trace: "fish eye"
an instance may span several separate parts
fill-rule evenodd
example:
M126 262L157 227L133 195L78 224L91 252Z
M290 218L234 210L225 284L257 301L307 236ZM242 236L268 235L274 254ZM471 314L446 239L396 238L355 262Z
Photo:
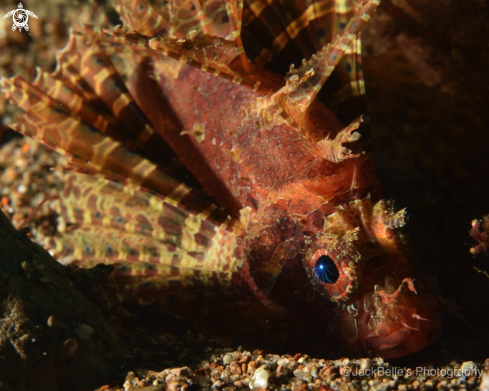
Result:
M357 266L355 261L351 259L345 254L340 255L333 251L328 251L321 246L321 242L317 244L305 249L303 263L307 274L310 280L318 291L330 300L334 302L343 304L348 302L353 299L358 288Z
M339 271L335 263L329 256L325 255L321 255L317 260L314 269L314 274L318 279L324 283L331 284L336 283L339 278Z

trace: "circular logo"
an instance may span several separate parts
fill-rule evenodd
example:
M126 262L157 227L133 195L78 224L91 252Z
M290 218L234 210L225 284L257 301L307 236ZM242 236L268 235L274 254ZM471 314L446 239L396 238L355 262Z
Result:
M15 26L19 28L24 28L28 31L28 24L27 26L28 20L28 16L27 12L23 9L16 9L13 15L13 21Z
M23 27L27 25L27 21L29 20L29 14L28 16L24 9L16 9L13 16L14 18L14 24L18 27Z
M13 21L12 30L14 31L18 28L20 32L24 28L27 32L29 29L28 21L29 19L29 15L37 19L39 17L32 12L28 10L24 9L22 3L19 3L18 8L7 13L3 18L6 18L12 16Z

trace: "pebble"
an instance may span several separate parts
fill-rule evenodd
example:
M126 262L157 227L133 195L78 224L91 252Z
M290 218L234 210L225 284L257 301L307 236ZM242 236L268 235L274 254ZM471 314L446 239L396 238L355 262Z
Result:
M47 325L50 327L55 327L56 325L56 319L52 315L48 317L47 321Z
M81 339L85 341L87 341L91 339L95 332L95 331L92 326L84 324L80 324L75 331L80 338Z
M245 351L228 352L223 349L206 349L209 358L200 361L192 366L167 369L160 373L152 372L152 376L139 376L138 383L125 390L134 390L143 389L138 384L163 386L163 382L154 379L167 379L167 390L181 390L190 386L198 387L204 391L218 390L237 391L247 388L255 390L307 391L311 390L324 391L339 391L343 390L356 391L421 391L433 389L448 390L468 390L489 391L489 376L482 381L476 376L466 377L462 376L449 378L439 375L441 370L453 369L470 370L484 367L484 363L475 361L453 362L445 366L429 366L429 375L400 375L395 371L388 375L388 369L392 367L381 359L365 358L361 359L319 360L304 356L296 360L290 355L255 354ZM379 370L378 373L372 372L372 376L355 375L361 369ZM346 376L340 376L341 369L347 367L352 371ZM242 369L247 366L248 371Z
M236 355L237 354L232 353L228 353L224 355L223 360L223 364L225 364L226 365L231 363L234 359Z
M74 339L67 339L64 344L62 349L62 353L65 358L68 358L72 357L75 353L78 347L78 342Z
M256 370L250 383L249 384L250 389L256 390L266 388L268 385L269 375L268 371L265 368L261 367Z

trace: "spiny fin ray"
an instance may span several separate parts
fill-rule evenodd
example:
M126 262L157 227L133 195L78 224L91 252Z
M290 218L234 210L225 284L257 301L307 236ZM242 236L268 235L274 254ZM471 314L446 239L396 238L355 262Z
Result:
M169 37L150 39L135 32L129 32L125 31L121 28L116 28L112 31L106 32L116 36L125 38L128 42L137 44L139 47L152 49L153 51L204 71L229 80L236 84L246 86L254 90L265 94L270 94L269 90L261 86L260 82L255 83L244 75L238 73L232 70L226 63L231 62L237 54L235 46L231 47L221 43L215 47L213 43L224 41L219 38L214 38L205 36L200 38L201 40L196 39L195 32L191 32L183 38ZM217 59L213 58L215 53ZM213 44L209 45L211 41Z
M19 77L15 77L11 80L2 78L0 85L12 101L26 112L20 122L11 126L16 130L43 143L59 152L69 156L73 159L74 169L84 170L93 174L101 174L117 180L128 181L163 195L177 197L179 201L193 210L202 211L210 207L212 203L181 182L176 180L162 169L148 160L129 150L121 143L105 135L67 111L57 102ZM222 211L217 209L211 214L218 220L223 220Z
M361 137L360 133L356 132L360 125L364 121L363 117L360 117L353 121L350 125L343 129L336 135L334 139L326 138L319 141L313 145L319 151L319 155L328 160L335 163L338 163L346 159L359 157L361 155L354 153L343 144L357 141Z
M324 47L307 61L303 61L303 65L299 68L295 70L292 65L285 86L275 93L272 97L272 101L275 106L281 115L287 122L292 123L297 126L302 133L308 138L312 132L307 117L307 111L316 96L336 66L347 49L356 39L361 29L373 14L381 0L366 0L359 8L340 35L330 44Z

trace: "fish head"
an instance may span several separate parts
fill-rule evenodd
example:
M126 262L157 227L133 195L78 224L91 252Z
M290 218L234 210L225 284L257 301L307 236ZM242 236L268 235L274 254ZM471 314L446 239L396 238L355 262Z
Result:
M411 264L409 245L401 230L406 221L405 210L394 213L392 202L382 200L375 204L367 197L336 208L335 212L325 218L324 228L307 240L303 255L303 263L310 281L323 296L337 305L334 328L340 332L352 349L364 354L389 358L398 357L418 351L436 339L441 330L441 315L435 294Z

